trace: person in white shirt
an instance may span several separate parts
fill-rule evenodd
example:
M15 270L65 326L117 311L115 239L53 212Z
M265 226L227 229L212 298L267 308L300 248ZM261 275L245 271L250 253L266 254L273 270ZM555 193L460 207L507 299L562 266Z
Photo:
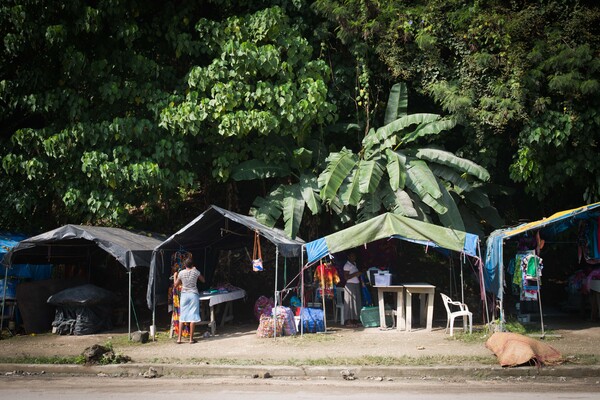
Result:
M347 261L343 267L346 283L344 289L344 305L346 325L352 327L358 327L361 304L361 286L359 277L361 273L356 264L356 252L350 251L347 255Z

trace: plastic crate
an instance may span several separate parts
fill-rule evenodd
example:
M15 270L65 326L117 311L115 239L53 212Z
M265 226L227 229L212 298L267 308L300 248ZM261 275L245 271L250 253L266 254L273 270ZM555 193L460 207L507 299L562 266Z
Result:
M391 286L392 275L388 272L382 272L384 271L374 274L375 282L375 286Z
M373 307L364 307L361 309L360 318L363 327L379 327L380 325L379 306L375 306ZM394 325L391 306L385 305L386 317L386 326L390 327Z

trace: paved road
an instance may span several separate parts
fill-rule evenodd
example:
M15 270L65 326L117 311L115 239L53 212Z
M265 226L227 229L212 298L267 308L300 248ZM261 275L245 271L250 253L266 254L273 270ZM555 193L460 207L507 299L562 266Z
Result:
M24 400L33 399L62 400L81 399L92 400L96 399L163 400L169 397L228 400L241 399L248 400L315 399L316 394L322 400L365 400L366 396L371 400L398 399L400 395L403 400L451 399L456 400L480 400L484 398L523 398L525 392L528 399L599 399L600 382L545 382L541 383L496 381L449 382L433 381L359 381L325 380L226 379L166 378L149 379L137 378L26 376L12 376L0 376L0 387L2 398Z

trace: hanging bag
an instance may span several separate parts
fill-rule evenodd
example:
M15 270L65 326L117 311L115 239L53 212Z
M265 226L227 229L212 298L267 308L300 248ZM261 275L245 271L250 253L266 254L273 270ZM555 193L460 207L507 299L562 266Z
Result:
M262 255L261 251L260 240L258 231L255 231L254 243L252 261L253 271L258 272L263 271Z

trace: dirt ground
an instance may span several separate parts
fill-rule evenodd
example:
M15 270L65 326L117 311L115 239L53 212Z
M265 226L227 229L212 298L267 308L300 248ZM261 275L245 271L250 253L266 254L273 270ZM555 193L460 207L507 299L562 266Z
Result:
M142 344L129 342L123 330L83 336L62 336L51 334L14 336L0 341L0 358L3 362L24 357L78 356L86 348L94 344L105 344L110 341L117 353L131 357L132 361L140 363L169 362L183 363L190 362L214 362L227 363L228 359L240 363L246 360L254 364L280 363L287 360L316 360L332 358L339 359L367 357L411 358L450 357L463 363L479 362L489 356L491 364L496 358L485 346L485 338L481 327L474 326L474 338L467 340L456 340L445 334L445 321L434 321L434 330L429 332L419 328L411 332L365 328L352 329L338 326L328 326L327 333L273 339L257 338L256 333L257 324L230 324L218 328L215 336L203 337L206 327L200 327L196 333L197 343L175 344L175 338L169 338L168 331L160 330L157 335L157 340ZM546 329L549 335L544 341L561 352L564 357L587 355L600 356L600 322L586 322L574 317L564 316L545 320Z

